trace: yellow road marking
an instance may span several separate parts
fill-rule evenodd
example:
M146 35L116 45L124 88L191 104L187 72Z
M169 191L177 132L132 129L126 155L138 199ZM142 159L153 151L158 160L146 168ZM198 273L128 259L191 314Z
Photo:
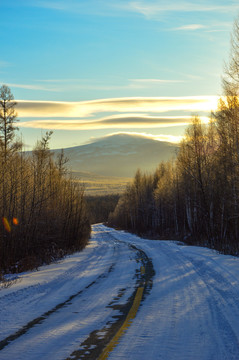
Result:
M107 359L110 352L112 352L115 347L118 343L118 341L131 324L132 321L135 317L141 301L143 293L144 287L139 287L137 290L134 300L133 304L128 314L126 319L121 327L103 351L98 360L105 360Z

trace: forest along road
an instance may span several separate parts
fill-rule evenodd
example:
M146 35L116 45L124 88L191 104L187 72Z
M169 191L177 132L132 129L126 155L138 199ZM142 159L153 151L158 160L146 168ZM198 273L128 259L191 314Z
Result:
M38 271L23 273L7 287L0 289L0 360L85 359L183 359L218 359L239 359L239 258L221 255L214 251L205 248L191 247L172 241L161 241L145 240L122 231L117 231L99 224L93 226L92 238L85 250L68 257L54 264L41 267Z

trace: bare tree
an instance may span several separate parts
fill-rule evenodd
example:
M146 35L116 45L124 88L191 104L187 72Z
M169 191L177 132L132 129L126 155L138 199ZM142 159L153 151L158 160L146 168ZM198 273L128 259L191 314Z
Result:
M3 86L0 89L0 135L1 145L4 152L4 156L5 160L6 160L8 148L14 137L14 132L19 129L18 128L14 126L14 123L18 121L17 118L17 114L15 108L17 104L14 100L14 97L9 87L5 85L1 85Z
M239 16L235 21L233 26L233 30L231 36L231 44L230 57L228 63L225 64L224 68L223 85L223 89L226 96L238 96L239 94Z

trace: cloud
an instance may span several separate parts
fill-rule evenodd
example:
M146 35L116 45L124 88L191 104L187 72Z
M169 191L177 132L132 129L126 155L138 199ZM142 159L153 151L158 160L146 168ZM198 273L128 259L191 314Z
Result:
M193 96L191 97L160 97L146 98L142 97L134 98L115 98L76 102L39 101L30 101L18 100L17 110L19 117L27 118L32 117L44 118L59 117L75 118L90 117L103 113L144 113L148 114L153 113L163 113L171 111L204 112L209 112L216 109L219 97L215 96Z
M206 25L200 24L190 24L177 27L169 29L172 31L194 31L202 29L204 29L204 32L209 32L207 33L214 32L223 32L231 30L231 26L232 26L231 22L225 22L211 21L210 24ZM239 7L238 5L238 9L239 11Z
M25 127L46 129L69 130L94 130L105 129L130 128L128 129L137 128L159 128L183 125L188 125L191 121L191 116L167 116L161 117L153 116L149 116L137 114L132 115L130 114L126 114L124 115L114 115L94 120L82 119L51 119L28 121L23 122L19 123L19 127ZM204 122L209 122L209 117L201 117Z
M35 80L35 84L24 84L10 83L6 83L9 87L40 91L55 92L59 93L60 92L72 91L83 90L96 90L100 91L104 90L107 91L120 90L141 89L153 87L159 85L187 82L182 80L162 79L130 79L126 80L125 84L115 84L100 83L102 82L95 83L95 80L85 79L47 79L45 80ZM1 68L1 61L0 66Z
M158 79L130 79L132 85L135 84L139 84L144 87L145 86L154 85L170 83L182 83L187 81L181 80L176 80Z
M139 132L133 132L121 131L119 132L115 132L105 135L104 138L110 137L114 135L123 134L140 136L146 138L152 139L158 141L168 142L177 144L181 142L184 137L184 136L179 135L179 136L163 134L154 135L149 133ZM95 138L93 138L91 141L95 142Z
M139 14L144 16L149 19L152 18L158 18L161 14L176 12L202 12L233 13L239 11L239 4L235 1L230 4L222 5L217 4L212 1L203 1L196 3L193 1L187 1L179 0L176 2L172 2L164 0L160 1L152 0L140 0L142 1L132 0L110 0L112 1L103 0L99 1L95 0L82 1L76 0L25 0L24 5L48 9L55 11L70 12L68 13L78 14L116 17L125 16L128 14Z
M171 30L184 31L193 31L201 29L204 29L208 27L200 24L191 24L189 25L185 25L180 27L174 28Z
M155 139L159 141L164 141L177 144L181 142L183 140L184 136L167 135L161 134L163 135L157 135L156 134Z
M213 30L206 30L207 33L214 33L223 32L227 32L228 34L228 30L226 29L215 29Z
M19 117L25 117L23 118L32 117L62 117L67 116L71 117L78 116L90 116L91 114L90 109L83 110L83 106L79 109L79 113L77 110L81 103L70 102L50 101L33 101L17 100L17 110Z
M48 87L40 85L25 84L7 83L6 84L7 86L15 88L18 88L30 90L35 90L40 91L38 90L44 91L57 92L59 91L57 87L51 88L53 87ZM1 66L1 62L0 64Z
M201 4L188 1L189 2L181 1L176 2L162 1L158 2L154 1L131 1L127 3L119 6L119 7L123 8L128 11L138 13L148 18L153 18L163 13L170 12L215 12L226 13L236 11L238 11L239 7L238 3L227 5L208 4L208 2L201 3Z

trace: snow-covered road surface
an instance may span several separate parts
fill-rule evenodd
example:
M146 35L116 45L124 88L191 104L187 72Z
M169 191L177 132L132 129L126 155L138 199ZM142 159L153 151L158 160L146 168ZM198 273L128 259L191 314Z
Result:
M0 290L0 360L85 359L164 359L189 359L212 360L239 359L239 258L221 255L210 249L186 246L173 241L162 241L144 240L124 232L111 229L99 224L94 226L91 242L83 252L72 255L57 263L42 267L37 271L20 274L18 280L9 287ZM113 341L117 334L117 341Z

